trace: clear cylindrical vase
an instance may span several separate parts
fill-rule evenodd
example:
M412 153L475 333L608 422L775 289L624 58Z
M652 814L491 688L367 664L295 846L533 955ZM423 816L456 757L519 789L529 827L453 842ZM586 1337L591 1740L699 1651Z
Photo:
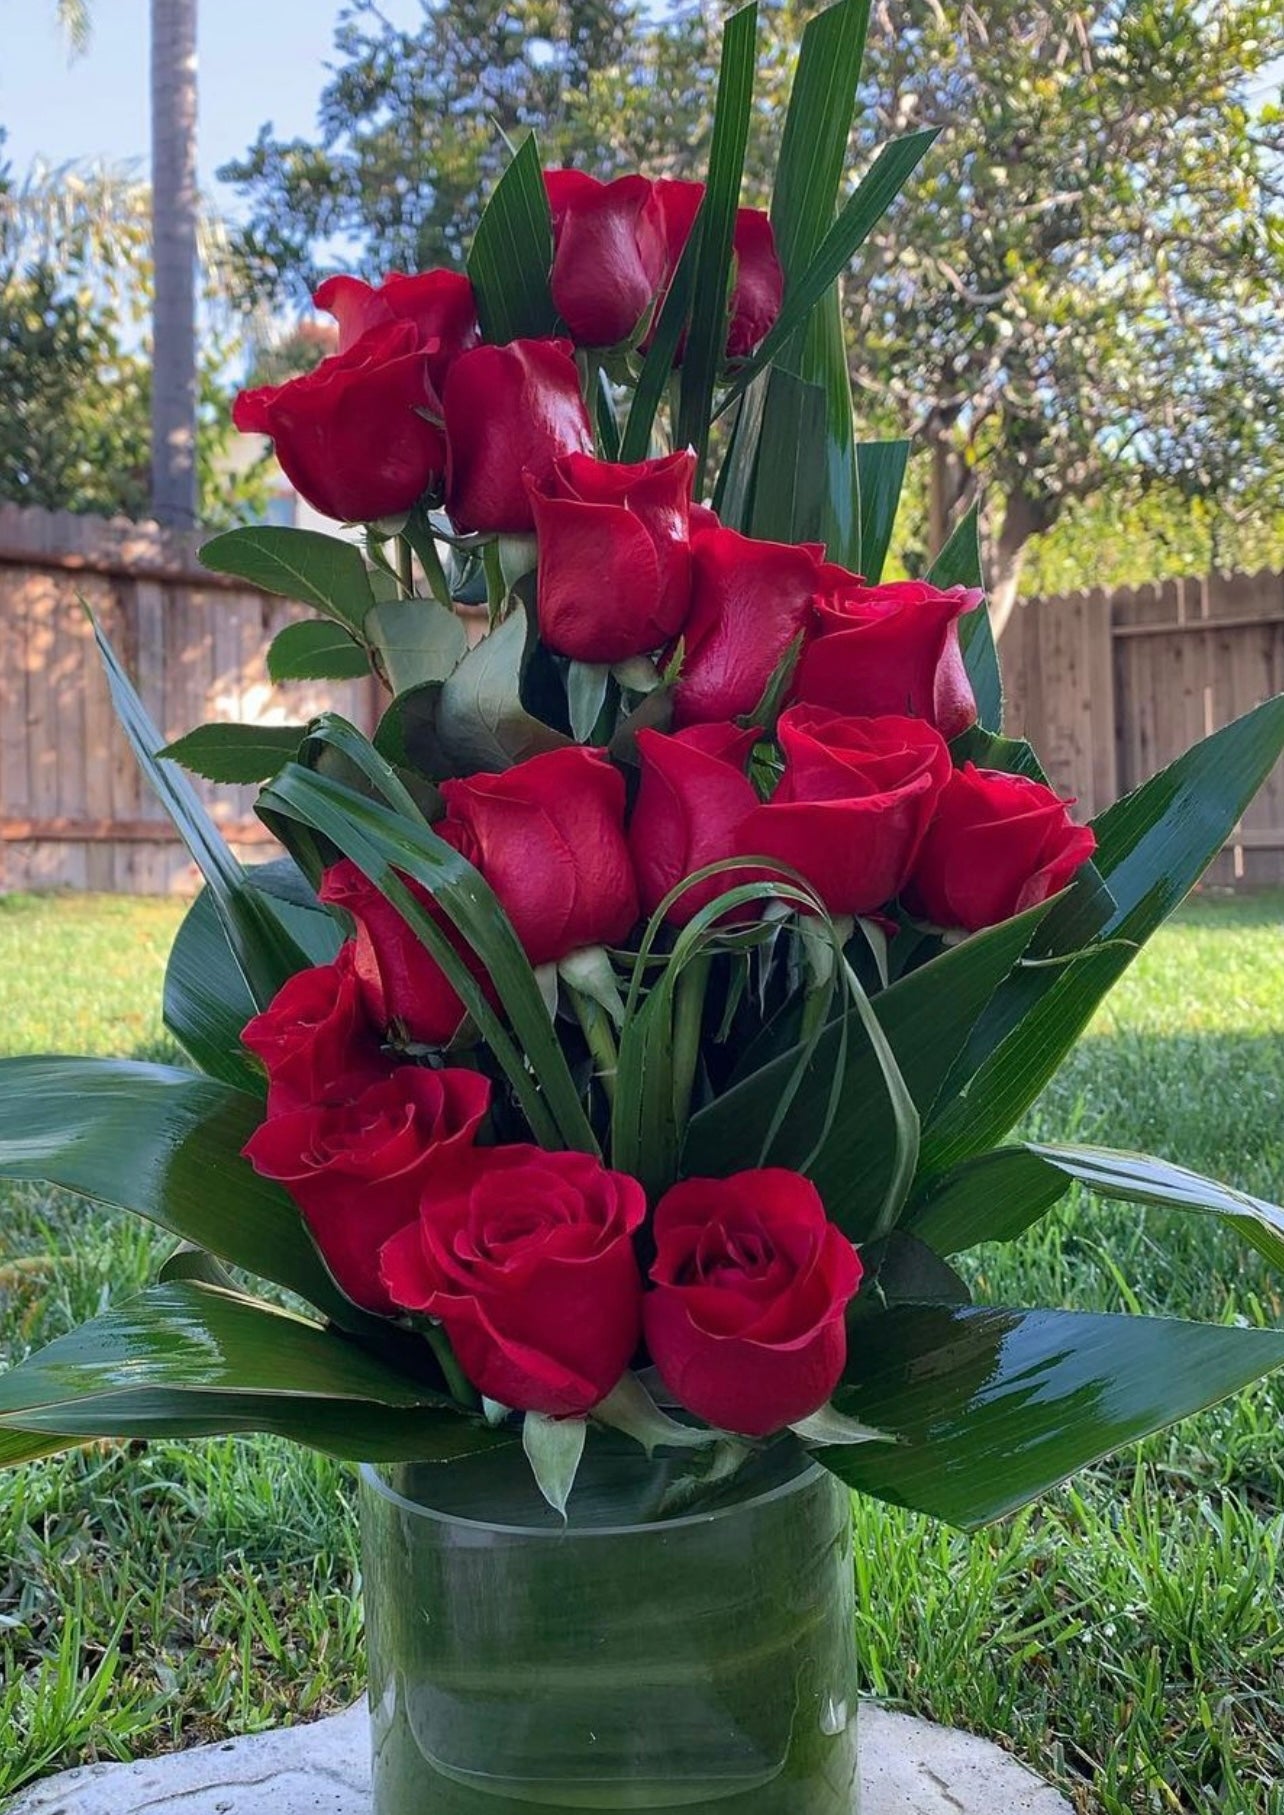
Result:
M783 1478L707 1510L667 1518L651 1516L658 1471L611 1455L595 1466L587 1457L565 1526L542 1506L517 1446L475 1461L362 1469L364 1588L374 1756L375 1815L532 1815L532 1811L718 1810L719 1815L852 1815L858 1799L851 1517L848 1491L817 1465L795 1462Z

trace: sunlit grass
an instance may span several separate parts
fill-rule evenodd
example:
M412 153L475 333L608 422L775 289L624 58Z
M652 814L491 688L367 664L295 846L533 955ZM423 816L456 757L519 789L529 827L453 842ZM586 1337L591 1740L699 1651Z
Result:
M1114 1815L1284 1815L1284 1388L1271 1383L1083 1475L1019 1517L969 1538L870 1500L856 1505L861 1648L867 1688L926 1715L995 1736L1067 1789L1081 1810ZM316 1714L348 1701L362 1685L357 1561L349 1476L341 1466L268 1439L103 1448L19 1470L0 1485L0 1795L40 1771L97 1757L135 1755ZM1284 896L1193 902L1140 959L1030 1121L1037 1133L1159 1151L1277 1201L1284 1197ZM1283 1280L1206 1218L1099 1204L1077 1193L1017 1245L978 1251L970 1263L978 1296L997 1301L1284 1322ZM179 913L171 902L16 897L0 901L0 1049L171 1055L159 1018L160 968ZM31 1186L0 1195L0 1336L12 1357L145 1282L165 1244L140 1224Z

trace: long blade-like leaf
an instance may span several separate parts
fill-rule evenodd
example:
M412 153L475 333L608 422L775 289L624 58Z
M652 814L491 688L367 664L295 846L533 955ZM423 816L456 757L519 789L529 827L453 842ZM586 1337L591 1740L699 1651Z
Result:
M550 213L536 139L532 133L521 144L493 192L479 222L468 258L468 274L472 283L484 340L502 344L520 337L543 337L552 333L557 318L549 287L553 248Z

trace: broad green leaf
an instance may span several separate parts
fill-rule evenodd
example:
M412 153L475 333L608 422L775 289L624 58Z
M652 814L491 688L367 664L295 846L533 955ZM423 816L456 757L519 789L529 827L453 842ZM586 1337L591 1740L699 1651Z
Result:
M516 610L470 650L444 684L438 702L435 732L439 747L460 774L501 771L530 756L567 745L569 738L529 712L522 701L523 671L532 654L534 631L526 612Z
M191 1281L232 1292L240 1291L235 1279L213 1255L193 1244L182 1241L161 1265L157 1275L157 1283L165 1284L177 1281Z
M181 764L185 769L219 783L247 784L265 780L296 755L307 730L305 726L262 725L247 723L221 722L203 725L166 746L157 755Z
M432 599L410 599L378 604L367 616L364 635L378 652L384 673L394 696L426 683L445 681L467 650L467 636L461 619Z
M837 1411L895 1437L897 1442L824 1449L817 1458L851 1486L970 1530L1010 1513L1084 1466L1223 1399L1284 1363L1284 1332L1206 1325L1149 1317L1060 1311L904 1306L862 1323L851 1345L844 1383L833 1396Z
M977 704L979 725L988 732L1001 733L1003 726L1003 696L999 662L987 605L984 600L975 610L964 615L959 622L960 645ZM974 505L961 520L926 576L932 584L947 589L952 586L984 587L979 534L979 507Z
M857 444L857 459L861 508L861 569L867 582L874 585L880 579L890 545L898 509L910 448L908 439Z
M227 531L203 545L199 553L202 564L212 571L232 574L263 590L313 606L360 636L366 615L374 601L368 571L356 545L312 530L265 525Z
M693 280L691 315L682 364L675 445L693 447L697 457L695 496L704 496L704 477L715 384L725 356L733 259L733 238L740 196L755 77L757 26L757 4L747 5L729 17L724 28L712 139Z
M1022 1145L981 1153L929 1182L908 1211L902 1227L944 1257L959 1253L987 1241L1014 1239L1045 1215L1070 1189L1070 1178L1048 1165Z
M0 1060L0 1177L49 1183L141 1216L230 1263L291 1289L346 1326L367 1321L338 1291L315 1250L297 1208L279 1185L258 1176L239 1152L264 1117L261 1099L177 1068L124 1061L49 1057Z
M784 542L806 542L824 540L830 471L827 441L827 400L822 388L777 365L768 374L757 452L757 464L749 532L757 539Z
M264 791L264 805L274 813L320 833L355 863L401 913L456 990L498 1064L503 1068L537 1140L543 1145L595 1151L597 1146L527 957L492 891L478 872L422 820L398 813L327 777L290 764ZM425 887L483 964L504 1008L512 1035L472 972L434 918L420 907L404 884L407 876Z
M793 371L800 379L820 389L825 399L825 430L820 442L825 476L818 534L830 559L858 572L861 565L859 479L856 455L851 388L840 300L835 289L815 308L801 338L781 353L772 372ZM761 440L766 441L772 432L773 392L769 389ZM760 449L758 493L774 479Z
M941 129L927 128L882 146L874 162L825 235L809 263L789 285L779 317L755 354L739 372L721 408L738 399L750 382L768 367L794 334L806 326L812 310L847 269L860 246L896 198ZM882 562L874 572L866 559L862 564L867 579L876 580Z
M269 678L276 684L297 680L361 678L370 672L370 661L366 649L337 623L326 619L309 619L288 625L278 633L269 646L266 659Z
M153 1286L48 1345L0 1377L0 1420L13 1419L23 1432L45 1430L79 1438L201 1436L233 1431L270 1431L343 1458L447 1460L493 1446L503 1438L462 1417L440 1390L387 1366L360 1346L290 1313L239 1293L187 1281Z
M1012 739L986 730L975 723L952 741L950 748L956 768L969 761L981 768L1022 775L1048 786L1048 777L1030 743L1023 739Z
M872 999L873 1013L885 1034L916 1109L925 1118L966 1036L990 997L1018 961L1047 908L1035 908L1018 919L979 934L930 962ZM826 1101L842 1040L841 1022L832 1022L822 1033L801 1084L766 1156L758 1157L758 1146L798 1061L797 1046L746 1078L692 1118L683 1155L684 1173L720 1175L757 1163L800 1167L823 1131ZM836 1114L820 1152L809 1169L832 1218L856 1241L866 1237L895 1162L895 1141L890 1119L880 1105L881 1069L858 1024L848 1027L847 1058Z
M536 139L530 133L518 148L484 208L467 261L468 275L472 283L483 337L486 342L505 343L517 338L546 336L552 333L557 319L549 288L553 249L550 212Z
M174 764L155 755L163 741L111 646L90 613L94 636L104 665L115 712L142 771L168 813L187 850L202 873L239 969L256 1008L265 1008L285 980L308 963L306 957L262 899L247 883L245 871L232 853L188 780Z
M0 1468L17 1465L50 1456L78 1445L83 1440L77 1436L45 1432L29 1432L13 1426L0 1426Z
M942 1256L908 1227L898 1227L883 1239L863 1246L861 1256L867 1275L848 1319L879 1314L880 1309L907 1303L969 1304L972 1296L967 1285Z
M261 1097L266 1083L260 1067L241 1042L240 1034L257 1010L232 953L207 888L200 893L183 919L167 960L162 1008L166 1027L203 1073ZM331 961L342 939L335 918L312 897L310 907L274 892L266 900L265 909L279 920L312 965ZM289 859L247 870L246 881L258 891L306 888L305 880Z

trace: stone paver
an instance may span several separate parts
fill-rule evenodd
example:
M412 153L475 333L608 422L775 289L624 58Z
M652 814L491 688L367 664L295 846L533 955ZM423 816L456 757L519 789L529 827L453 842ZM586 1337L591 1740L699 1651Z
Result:
M364 1703L319 1722L132 1763L85 1766L48 1778L9 1804L6 1815L234 1815L370 1815L368 1728ZM875 1706L865 1706L861 1713L863 1798L861 1815L1071 1815L1068 1802L1002 1751L986 1741Z

